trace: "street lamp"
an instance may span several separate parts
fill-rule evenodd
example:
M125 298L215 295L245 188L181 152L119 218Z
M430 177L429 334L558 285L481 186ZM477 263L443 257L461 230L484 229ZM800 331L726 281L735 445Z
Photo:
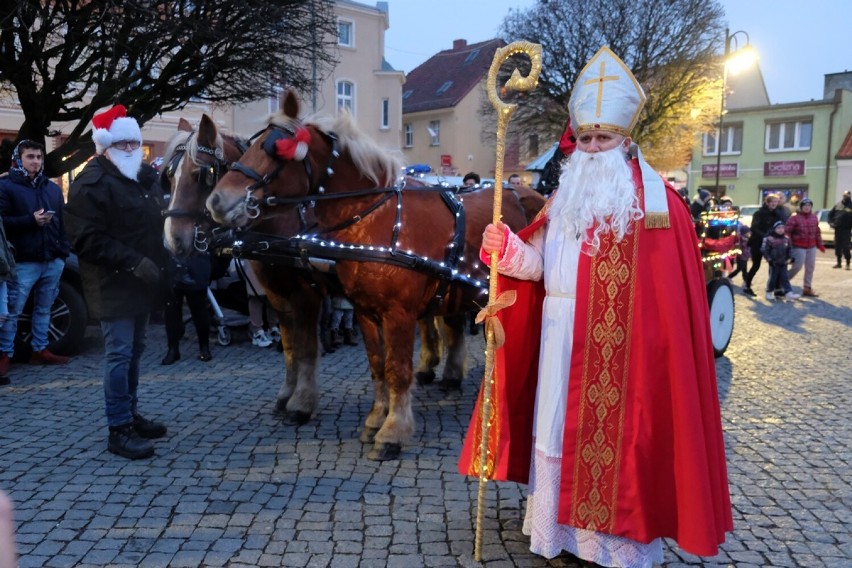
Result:
M717 151L714 190L718 193L721 161L721 151L723 132L723 118L725 111L727 77L729 70L735 74L750 67L757 59L757 52L750 46L747 32L740 30L731 34L726 27L725 34L725 49L723 59L723 66L722 89L719 118L719 126L716 138ZM737 34L743 34L745 38L745 44L743 48L738 47ZM731 51L732 40L734 44L734 52Z

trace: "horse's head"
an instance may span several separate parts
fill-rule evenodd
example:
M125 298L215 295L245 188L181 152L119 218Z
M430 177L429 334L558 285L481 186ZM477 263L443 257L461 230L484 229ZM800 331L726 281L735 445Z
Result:
M160 174L164 189L172 194L165 214L164 241L167 248L176 256L184 256L193 252L206 250L209 226L212 222L205 207L205 202L213 188L228 168L230 162L239 159L242 153L241 145L236 138L220 135L214 121L204 113L197 131L193 131L187 122L182 119L177 133L169 144Z
M392 185L399 166L395 157L382 150L371 140L359 132L348 114L344 113L336 119L317 119L303 123L299 118L299 103L294 93L290 90L283 98L280 112L271 117L266 128L255 136L252 145L217 185L207 201L207 207L216 221L231 227L244 228L254 223L262 214L262 209L282 206L290 210L297 206L311 204L314 197L346 190L373 187L379 184Z

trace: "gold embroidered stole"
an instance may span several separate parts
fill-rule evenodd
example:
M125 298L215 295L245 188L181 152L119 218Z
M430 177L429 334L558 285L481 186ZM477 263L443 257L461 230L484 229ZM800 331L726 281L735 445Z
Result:
M633 317L639 232L638 224L634 224L632 232L618 243L611 232L601 236L600 252L591 258L588 306L585 339L581 377L571 378L581 381L577 422L576 446L570 516L572 526L609 533L615 521L618 480L623 439L623 429L630 349L629 336Z

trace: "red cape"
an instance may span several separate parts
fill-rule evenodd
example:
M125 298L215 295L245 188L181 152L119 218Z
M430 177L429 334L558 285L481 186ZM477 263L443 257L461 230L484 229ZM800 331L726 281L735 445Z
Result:
M565 428L558 522L647 542L659 537L674 538L686 552L711 557L733 527L703 267L689 211L674 188L666 188L671 229L646 229L640 220L633 235L617 246L622 255L580 255L577 287L578 293ZM506 344L496 351L492 405L498 411L489 431L489 478L527 483L532 453L532 432L544 290L541 282L520 281L500 276L497 292L515 289L519 299L498 315L506 331ZM463 474L480 475L481 392L461 454L460 470ZM614 320L606 308L609 293L610 301L631 307ZM518 235L527 239L547 221L543 216ZM637 187L642 188L638 164L631 162Z

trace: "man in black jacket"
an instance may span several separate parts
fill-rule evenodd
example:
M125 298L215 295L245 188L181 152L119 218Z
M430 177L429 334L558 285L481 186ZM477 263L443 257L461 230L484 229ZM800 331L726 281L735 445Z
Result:
M783 208L779 206L782 197L778 194L770 193L765 196L763 206L752 216L751 233L748 242L751 254L752 265L748 272L743 275L745 283L743 291L746 295L756 296L752 289L752 280L760 267L762 258L761 247L764 237L770 233L773 226L778 220L783 222L787 219L783 212Z
M9 316L0 333L0 376L7 376L13 354L18 319L23 310L29 296L34 296L31 325L33 353L30 360L31 364L65 364L69 358L53 354L47 348L52 306L58 294L60 278L70 246L64 230L62 210L64 206L61 188L43 174L44 147L37 142L22 140L14 150L12 167L7 177L0 181L0 212L9 242L16 252L17 276L9 282L8 304Z
M841 200L830 212L828 218L828 222L835 232L835 253L837 261L833 268L841 269L841 260L845 257L846 265L846 270L850 270L850 261L852 258L852 252L850 252L850 240L852 240L852 192L845 191Z
M141 131L135 119L125 116L125 107L119 105L92 118L93 136L98 156L90 161L72 184L66 211L67 228L80 262L84 290L91 314L101 322L105 348L104 386L107 418L109 428L108 451L129 459L147 458L155 452L151 440L165 436L166 428L163 424L145 419L137 412L140 359L145 346L145 337L150 311L161 306L166 294L165 270L168 258L162 243L162 199L154 169L142 164Z

